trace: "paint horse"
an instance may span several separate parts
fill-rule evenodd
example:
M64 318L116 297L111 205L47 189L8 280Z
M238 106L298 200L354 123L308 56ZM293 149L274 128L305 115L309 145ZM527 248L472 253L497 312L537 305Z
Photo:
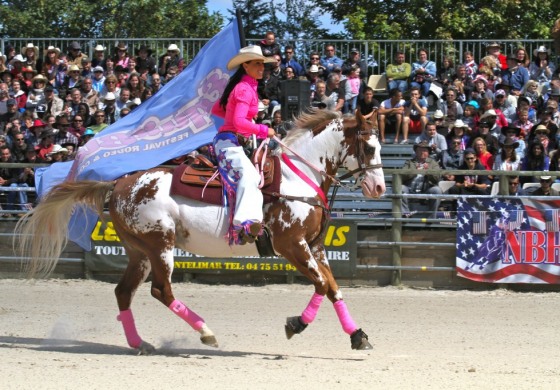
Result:
M120 312L117 318L121 322L129 345L144 354L155 349L138 335L131 309L131 302L135 292L151 273L151 294L200 333L202 344L217 346L217 338L202 318L173 295L170 277L174 268L173 247L208 257L258 256L256 245L230 246L225 238L229 221L227 208L170 195L172 169L160 167L128 175L111 182L86 181L64 182L54 187L37 207L19 221L16 229L21 235L19 250L30 257L28 264L30 275L47 274L52 271L67 241L68 223L73 209L79 204L86 205L102 215L106 201L116 231L129 258L128 265L115 291ZM270 233L272 245L275 253L285 258L313 283L315 291L309 303L300 316L288 317L285 329L288 338L303 331L314 319L325 296L332 302L343 329L350 336L352 349L371 349L367 334L357 326L352 318L329 266L323 243L323 233L328 221L326 194L335 177L338 168L343 167L352 173L361 184L363 195L370 198L377 198L385 192L384 176L380 162L380 146L375 128L358 113L356 117L325 111L315 111L300 116L284 143L284 160L281 164L280 194L270 203L264 206L264 223Z

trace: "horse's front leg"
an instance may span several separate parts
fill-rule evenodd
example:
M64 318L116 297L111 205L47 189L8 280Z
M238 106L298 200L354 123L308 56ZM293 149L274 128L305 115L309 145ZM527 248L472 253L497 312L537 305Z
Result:
M293 245L289 254L285 253L284 256L293 264L298 268L298 270L312 281L315 287L315 291L308 304L300 316L288 317L285 327L286 334L289 340L294 335L302 332L315 318L325 295L326 295L333 304L338 317L344 331L350 335L352 349L366 350L373 348L368 340L368 336L357 326L350 314L337 284L332 273L326 257L325 251L322 245L318 245L311 249L306 243L302 242L298 245Z

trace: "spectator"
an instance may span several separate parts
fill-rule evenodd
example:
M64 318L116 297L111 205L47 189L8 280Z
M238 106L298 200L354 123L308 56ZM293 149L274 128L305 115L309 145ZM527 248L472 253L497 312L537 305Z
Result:
M77 146L79 142L79 134L74 133L70 132L70 123L66 115L60 115L56 118L55 127L58 131L55 135L54 142L57 144L61 145L65 143L71 143Z
M533 191L531 195L536 196L551 196L555 195L551 187L554 181L552 177L553 176L539 176L540 187L539 187L534 191Z
M130 55L128 51L128 45L123 42L118 42L115 46L114 54L113 56L113 60L115 68L119 66L126 69L128 68L130 57Z
M505 143L508 139L512 143L516 141L518 145L515 150L520 160L525 154L526 146L525 142L521 136L522 132L522 129L514 125L509 126L501 129L502 135L500 139L500 143Z
M12 146L11 144L10 149L12 156L14 162L20 163L25 161L25 155L27 147L24 134L18 129L14 127L15 130L10 131L10 137L12 140Z
M146 69L150 75L151 74L157 71L157 66L156 59L152 56L153 50L143 43L136 52L136 71L140 71L140 69Z
M153 94L155 94L160 90L162 86L161 82L161 78L159 74L157 73L155 73L151 75L151 76L149 85L152 90Z
M332 72L336 68L340 68L341 70L344 63L342 59L336 56L336 51L335 46L331 44L326 44L325 49L324 56L321 58L320 63L326 70L327 75Z
M130 91L130 95L131 99L137 98L141 98L142 94L144 90L145 86L144 82L140 79L140 77L138 73L134 72L135 73L131 73L128 79L126 86Z
M337 73L333 72L327 77L326 90L325 94L334 104L333 111L341 111L344 105L345 99L345 93L344 89L340 86L340 77Z
M68 66L70 67L74 64L78 69L79 73L82 68L82 58L87 56L81 52L81 47L79 43L73 40L68 47L67 60ZM74 86L70 86L71 89Z
M508 195L511 196L520 196L527 195L526 191L522 189L521 185L520 184L520 180L518 176L508 176Z
M86 130L82 136L80 141L80 145L83 145L87 143L90 139L94 137L94 135L95 135L91 129L86 129Z
M523 67L520 67L515 56L511 55L507 57L507 69L502 71L501 77L502 79L502 84L510 86L510 94L517 96L521 96L521 91L526 83L529 81L529 73L527 69Z
M396 88L389 91L389 98L383 101L380 105L378 116L380 135L380 142L385 144L386 140L385 135L386 121L394 124L396 133L399 134L403 119L405 100L402 99L402 92Z
M154 95L151 88L149 87L145 87L143 90L142 94L140 98L142 102L146 101L147 100Z
M480 121L477 133L473 134L473 137L481 137L485 141L488 151L494 155L498 152L499 148L499 144L498 137L490 133L490 129L493 125L489 118L485 118ZM501 133L501 127L500 130Z
M75 88L78 89L81 87L82 80L80 68L76 65L70 65L68 68L68 74L65 78L63 83L59 89L59 95L64 101L71 90Z
M518 110L517 114L517 118L513 123L514 126L520 129L521 133L520 136L523 140L524 139L534 125L534 123L529 120L529 113L528 109L525 108L523 109Z
M440 195L443 193L438 185L441 175L429 174L424 175L419 173L415 175L402 175L403 184L402 189L402 194L419 194ZM405 162L403 169L432 170L439 170L440 168L436 161L429 157L430 152L432 149L426 141L413 145L415 157ZM435 218L439 205L441 199L430 198L428 201L428 206L430 210L432 218ZM402 197L402 211L404 216L411 216L407 197Z
M470 96L471 100L475 100L479 103L484 98L488 99L492 102L494 98L494 94L489 87L488 80L484 77L482 75L478 75L473 82L474 87L472 91Z
M294 54L294 47L289 45L285 47L284 54L281 63L281 68L285 71L289 67L291 68L296 78L304 75L304 70L302 65L295 59Z
M262 52L265 57L270 57L276 54L280 55L281 53L279 44L276 42L275 33L271 31L267 31L265 34L264 39L257 44L261 47Z
M545 152L547 155L555 149L555 144L551 140L550 134L550 130L543 124L538 124L535 128L533 132L534 136L533 140L537 140L541 143L544 148Z
M544 46L540 46L534 50L534 55L533 60L528 67L529 71L530 79L536 81L541 85L544 85L547 89L550 85L551 80L552 82L552 77L556 69L554 62L551 61L550 56L550 50Z
M180 56L180 52L179 47L175 44L170 44L167 49L167 53L161 56L159 60L158 69L160 76L167 78L170 67L175 67L176 74L180 73L183 69L185 65L184 59Z
M327 79L327 73L328 73L326 69L320 62L320 57L318 53L316 52L311 52L309 59L309 61L307 64L307 74L314 73L316 68L317 72L317 76L321 79L326 81Z
M448 149L444 150L440 161L441 167L445 170L457 170L462 165L463 161L463 152L464 152L461 148L462 141L460 137L452 137L448 145ZM445 174L444 172L443 178L446 180L451 181L455 180L455 175L451 174Z
M319 108L323 109L334 110L336 103L327 96L326 95L326 82L322 80L318 80L315 85L315 92L311 101L312 108L313 107Z
M544 106L544 97L539 91L539 83L534 80L529 80L522 91L522 95L525 97L530 98L532 102L535 106L535 108L540 109ZM534 118L530 119L534 121Z
M163 81L163 85L167 84L169 82L173 79L178 75L179 71L177 66L170 66L167 71L167 72Z
M103 88L105 80L104 71L102 67L101 66L97 66L93 68L92 87L98 94L100 94Z
M543 146L539 140L535 140L531 143L530 143L525 155L522 160L521 165L521 171L548 171L550 164L550 158L546 155L545 150ZM530 182L534 182L537 180L535 178L528 176L522 176L520 179L522 183Z
M108 93L112 93L115 97L116 96L120 94L120 89L118 86L118 80L116 76L114 75L108 75L105 79L104 86L101 93L100 99L104 98Z
M78 112L72 119L71 127L69 129L68 127L68 132L72 134L78 138L85 132L85 124L84 119Z
M490 193L491 182L487 175L469 174L464 175L455 175L455 185L449 189L449 194L458 195L489 195ZM463 163L459 169L462 170L485 170L485 167L481 163L477 161L476 153L473 149L469 148L464 151L463 157L464 155ZM456 211L456 203L454 208Z
M95 123L91 126L88 128L93 131L94 135L100 132L105 129L109 125L104 121L106 120L105 113L103 110L97 110L94 115L94 119Z
M3 55L0 51L0 73L9 72L7 65L7 59L5 55Z
M30 91L32 88L33 79L37 73L33 68L29 67L23 67L21 71L22 77L21 81L23 84L23 86L26 91Z
M93 77L93 72L91 64L92 64L91 60L87 57L83 57L82 60L82 69L80 74L82 78L89 78Z
M412 133L420 134L424 132L428 120L427 115L427 101L421 96L419 87L412 87L410 90L410 99L404 103L403 126L402 124L403 138L401 144L408 144L408 135L409 131ZM394 143L398 143L399 135L399 130L397 129ZM434 125L434 131L435 129L435 123Z
M457 94L457 100L460 104L464 104L468 100L470 99L471 93L474 87L471 80L468 76L466 72L466 67L463 65L458 65L456 69L456 74L451 82L451 86L456 90Z
M524 47L519 47L514 50L514 55L517 59L519 65L528 69L531 61Z
M18 54L10 61L9 65L12 76L15 80L21 76L21 71L24 66L24 59L22 55Z
M365 61L361 58L361 54L357 48L352 48L350 51L350 55L348 59L344 62L341 68L342 74L347 76L350 72L354 66L360 67L360 77L363 82L367 84L367 65Z
M463 113L463 121L467 128L467 133L471 134L478 126L479 119L479 110L480 106L476 100L469 100L465 105Z
M360 69L358 66L354 66L350 71L347 78L346 82L350 88L350 99L346 100L350 110L352 114L355 112L357 105L358 97L365 86L365 83L363 86L363 82L360 77Z
M433 122L437 125L436 126L438 133L444 135L445 137L449 134L448 128L444 123L444 115L442 111L438 109L433 113L432 118Z
M37 146L37 159L39 163L49 162L50 160L47 155L47 154L51 152L54 147L54 137L55 135L52 129L46 127L44 123L41 127L39 123L35 127L41 128L45 129L38 134L39 143Z
M106 48L102 45L99 44L95 46L92 61L92 66L93 68L97 67L101 67L104 71L106 68L106 63L105 52Z
M427 49L422 48L418 50L418 57L417 61L412 64L411 81L411 87L415 86L419 88L423 96L427 97L430 90L431 84L434 80L437 74L437 70L436 65L433 61L428 60L428 53Z
M508 99L506 91L502 89L498 89L495 94L495 100L493 104L493 107L496 112L502 111L501 112L509 124L512 123L515 118L516 111L516 107L512 105Z
M286 66L283 70L282 77L280 81L289 80L296 80L297 78L295 74L294 68L293 68L290 66Z
M7 107L6 113L0 115L0 132L5 133L11 127L10 123L15 120L19 121L22 115L17 108L16 101L13 99L8 99L6 103Z
M482 137L478 137L473 140L472 146L476 153L476 156L480 164L482 164L486 170L492 170L493 165L495 159L492 153L487 150L487 145L485 141Z
M28 99L26 105L27 109L34 110L37 106L39 101L44 100L44 90L47 84L47 80L41 73L33 78L33 88L29 91L28 95Z
M118 118L116 107L116 97L114 93L108 92L102 100L103 105L103 110L105 114L105 122L109 125L113 124Z
M365 119L371 121L374 128L378 128L378 120L377 115L380 105L377 99L374 98L374 90L370 87L365 87L363 95L363 98L359 100L358 104L358 108Z
M64 157L68 154L68 150L60 145L56 143L53 147L52 151L47 154L47 162L52 163L60 162L64 161Z
M125 87L126 88L121 88L120 95L119 93L119 98L116 102L115 107L116 105L116 111L117 119L120 118L120 111L130 103L130 91L129 89Z
M444 87L448 87L452 85L452 81L456 78L456 72L455 65L453 57L447 55L443 57L442 62L437 75L437 79Z
M38 103L38 105L44 105L46 109L45 112L48 114L54 115L56 117L62 113L64 108L64 102L59 97L55 95L53 86L49 84L45 87L44 91L44 95L42 99Z
M438 99L437 104L437 108L441 110L445 117L444 123L449 126L454 123L456 119L461 119L463 115L463 109L461 105L457 100L457 92L452 88L447 88L444 93L445 101Z
M49 83L54 84L57 72L59 61L60 49L53 46L49 46L46 51L45 54L40 71L49 81Z
M36 72L41 70L41 63L39 59L39 48L32 43L28 43L26 46L22 47L21 52L22 56L24 57L23 66L33 69Z
M28 187L27 183L23 182L22 170L19 168L0 168L0 186L10 187L13 188ZM25 210L29 209L27 194L25 191L9 191L7 197L7 210ZM0 162L5 163L11 163L15 161L12 158L11 152L8 146L5 145L0 148ZM19 203L16 204L16 200L19 196Z
M494 63L491 69L493 69L495 74L496 69L500 70L504 70L508 68L506 57L505 55L501 54L501 45L496 42L492 42L492 43L486 46L487 55L493 57ZM481 61L481 68L483 65L488 66L488 65Z
M397 88L403 93L408 89L408 80L410 76L412 69L411 65L405 62L405 54L401 51L396 51L394 59L394 64L388 64L385 72L387 79L388 85L388 89L391 90Z
M113 60L109 56L106 60L105 67L105 76L114 75L114 71L115 67Z
M20 109L24 110L26 107L27 100L27 96L26 92L21 89L21 84L19 80L13 80L11 83L11 87L10 96L16 101L16 105L18 110Z
M432 122L427 122L425 129L415 140L415 144L419 144L423 142L427 143L430 148L429 157L436 161L441 162L442 152L448 149L446 138L442 135L437 133L436 123Z
M521 161L520 157L516 152L516 150L519 146L519 142L514 140L510 138L506 138L504 142L500 144L501 150L496 157L492 169L495 170L506 171L519 170L521 167Z
M468 78L472 81L475 79L478 73L478 66L475 61L473 53L470 51L465 51L464 53L464 57L465 61L464 64Z

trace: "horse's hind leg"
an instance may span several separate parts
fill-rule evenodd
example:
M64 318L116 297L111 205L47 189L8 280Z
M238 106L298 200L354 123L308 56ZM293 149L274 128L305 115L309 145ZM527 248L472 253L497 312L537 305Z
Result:
M120 281L115 288L115 294L120 312L117 318L122 324L128 344L131 347L139 350L141 354L148 354L154 351L154 347L150 344L142 340L137 331L131 308L130 309L133 296L139 285L145 281L150 272L150 264L145 255L141 252L125 245L129 260L127 267Z
M152 265L152 283L151 292L152 296L160 301L178 316L188 323L192 328L200 333L200 340L205 344L216 348L218 344L214 334L206 324L203 318L190 309L182 302L174 297L171 287L171 277L174 265L173 245L171 249L167 248L163 249L161 253L152 253L149 255ZM164 242L169 242L169 240L165 240Z

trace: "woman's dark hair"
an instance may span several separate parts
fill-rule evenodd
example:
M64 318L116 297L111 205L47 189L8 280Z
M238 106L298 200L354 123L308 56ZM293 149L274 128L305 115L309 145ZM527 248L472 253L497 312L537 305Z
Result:
M225 109L230 95L236 85L240 82L242 77L247 73L241 63L238 69L230 79L224 91L220 100L220 105Z
M502 146L501 155L502 162L506 160L507 157L506 152L506 148ZM511 160L512 162L517 161L518 157L516 152L514 148L513 150Z
M542 143L538 140L534 140L530 145L530 146L526 153L528 170L538 171L544 169L544 165L546 152L544 147ZM534 147L540 147L542 152L539 157L534 154Z

